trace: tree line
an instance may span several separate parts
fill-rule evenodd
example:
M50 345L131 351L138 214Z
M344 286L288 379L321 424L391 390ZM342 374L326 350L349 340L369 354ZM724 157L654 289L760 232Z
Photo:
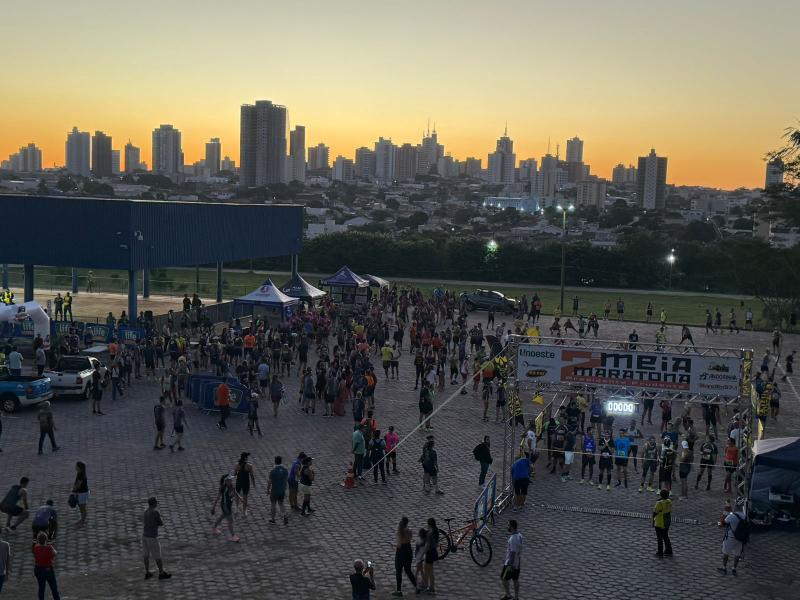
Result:
M757 239L729 238L712 242L678 241L643 231L634 231L620 237L620 245L613 247L596 247L584 242L569 243L566 247L566 283L570 286L607 287L639 289L667 289L670 284L670 270L667 257L673 248L676 256L671 275L671 288L688 291L744 294L761 298L768 307L780 301L782 312L797 306L800 298L800 245L790 249L774 248ZM482 238L439 235L410 235L398 238L385 234L355 231L321 236L305 242L299 259L303 271L332 273L345 264L358 273L369 273L386 277L470 280L551 285L560 284L561 246L558 241L536 246L518 242L502 242L492 251ZM254 262L255 267L261 269L286 269L286 259L262 259Z

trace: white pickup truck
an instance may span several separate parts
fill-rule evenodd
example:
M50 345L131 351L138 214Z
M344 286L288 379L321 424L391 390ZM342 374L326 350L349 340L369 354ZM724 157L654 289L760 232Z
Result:
M69 355L60 358L54 370L50 371L45 371L44 376L50 379L53 392L56 396L73 396L89 400L91 396L91 383L95 370L100 373L101 378L105 379L108 370L97 358L79 355Z

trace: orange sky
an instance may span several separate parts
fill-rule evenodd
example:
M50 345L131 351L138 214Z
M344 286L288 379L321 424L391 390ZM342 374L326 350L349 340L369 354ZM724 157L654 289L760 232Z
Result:
M354 147L373 144L379 135L398 142L418 142L428 117L435 121L445 150L460 159L472 154L485 160L507 121L518 159L543 155L550 137L553 147L576 134L585 141L584 159L596 174L608 177L614 164L633 162L652 147L669 158L668 181L728 188L763 185L763 154L780 143L780 134L800 116L800 85L791 45L800 13L800 3L793 0L672 1L658 6L631 1L553 3L536 0L498 0L492 3L458 0L389 2L240 0L223 6L216 0L140 0L135 3L42 1L5 6L0 32L7 67L0 96L0 158L33 141L43 149L45 165L63 164L65 134L75 125L82 130L102 130L113 136L115 149L131 138L149 164L151 131L163 122L180 128L187 163L201 158L208 137L221 137L224 153L238 160L239 105L265 98L289 106L291 122L306 125L309 146L323 140L335 155L353 156Z

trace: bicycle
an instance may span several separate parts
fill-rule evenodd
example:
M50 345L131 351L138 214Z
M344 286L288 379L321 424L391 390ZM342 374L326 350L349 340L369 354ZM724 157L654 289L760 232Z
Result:
M492 550L490 542L485 536L480 533L480 528L476 521L472 519L466 521L467 525L454 531L451 528L450 523L454 518L447 518L443 520L447 523L447 532L440 528L438 529L439 539L439 543L438 547L439 559L442 560L451 552L455 553L463 544L468 535L471 534L469 545L470 555L472 559L478 566L483 567L487 566L491 560L492 556ZM453 533L457 534L456 542L453 542Z

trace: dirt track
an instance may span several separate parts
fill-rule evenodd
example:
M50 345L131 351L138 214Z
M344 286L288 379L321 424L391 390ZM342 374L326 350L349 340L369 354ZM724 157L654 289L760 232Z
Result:
M106 293L91 293L81 292L73 295L73 313L76 321L97 320L104 321L110 310L117 318L123 309L127 311L127 295ZM166 314L170 308L177 311L182 309L181 297L153 296L148 299L139 298L138 305L140 311L152 310L154 314ZM47 301L55 298L55 293L48 290L34 289L34 299L43 306L47 307ZM23 297L23 290L19 288L11 288L15 295L15 301L20 302Z

